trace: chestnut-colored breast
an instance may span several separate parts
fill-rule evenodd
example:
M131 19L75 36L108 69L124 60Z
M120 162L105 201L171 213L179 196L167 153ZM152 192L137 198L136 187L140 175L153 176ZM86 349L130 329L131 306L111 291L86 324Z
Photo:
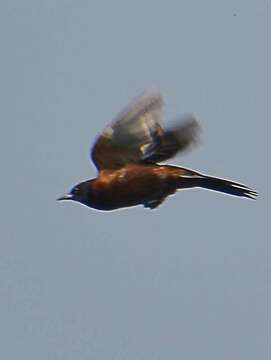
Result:
M141 204L156 196L156 194L161 192L165 188L164 181L165 177L160 175L157 170L157 166L149 165L129 165L117 170L105 170L100 173L93 183L92 193L94 198L93 200L103 207L106 207L111 209L136 205Z
M141 204L145 204L151 201L164 198L175 191L177 187L177 181L187 170L180 168L168 166L132 164L116 170L105 170L101 171L98 177L93 181L92 190L93 201L95 202L95 207L105 209L113 209L121 207L126 207Z

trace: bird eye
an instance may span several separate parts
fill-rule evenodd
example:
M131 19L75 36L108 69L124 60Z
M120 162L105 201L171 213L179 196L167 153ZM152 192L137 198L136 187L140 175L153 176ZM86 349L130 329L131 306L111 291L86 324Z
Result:
M76 195L79 191L79 187L76 187L72 189L72 194Z

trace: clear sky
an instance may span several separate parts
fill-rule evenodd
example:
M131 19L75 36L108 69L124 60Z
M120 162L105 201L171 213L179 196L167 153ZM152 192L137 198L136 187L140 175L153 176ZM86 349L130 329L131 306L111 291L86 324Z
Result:
M0 332L0 358L7 360L90 360L162 360L166 359L241 360L270 359L271 347L270 132L271 2L267 0L191 1L119 1L65 1L3 0L0 7L1 67L1 185ZM75 203L58 203L54 200L79 181L96 176L96 171L88 157L89 148L99 132L134 96L153 86L158 87L164 95L166 103L165 116L169 119L184 112L197 112L203 128L203 144L190 154L173 159L172 163L244 183L257 189L262 196L256 201L236 198L204 190L192 190L180 192L166 201L158 210L152 211L139 207L108 213L97 212Z

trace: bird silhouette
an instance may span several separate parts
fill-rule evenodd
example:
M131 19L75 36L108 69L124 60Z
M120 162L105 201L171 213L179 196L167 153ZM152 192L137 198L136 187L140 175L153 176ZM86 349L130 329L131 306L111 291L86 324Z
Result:
M254 199L257 197L257 192L247 186L228 180L205 175L192 170L180 167L158 164L192 147L198 142L200 127L198 122L193 114L188 115L174 126L164 129L162 125L162 118L163 100L161 94L157 91L147 91L130 103L102 133L97 139L91 151L91 157L99 173L96 178L82 182L72 188L68 194L59 198L58 200L72 200L99 210L113 210L142 204L146 208L155 209L170 195L174 194L177 190L198 187L216 191L236 196Z

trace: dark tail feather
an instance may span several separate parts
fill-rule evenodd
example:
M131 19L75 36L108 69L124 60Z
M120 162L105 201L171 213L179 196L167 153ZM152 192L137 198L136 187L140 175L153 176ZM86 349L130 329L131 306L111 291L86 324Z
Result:
M232 195L254 199L258 196L257 192L250 188L242 184L241 184L227 180L218 178L206 176L203 176L196 179L196 185L194 186L197 186L208 189L225 193Z

